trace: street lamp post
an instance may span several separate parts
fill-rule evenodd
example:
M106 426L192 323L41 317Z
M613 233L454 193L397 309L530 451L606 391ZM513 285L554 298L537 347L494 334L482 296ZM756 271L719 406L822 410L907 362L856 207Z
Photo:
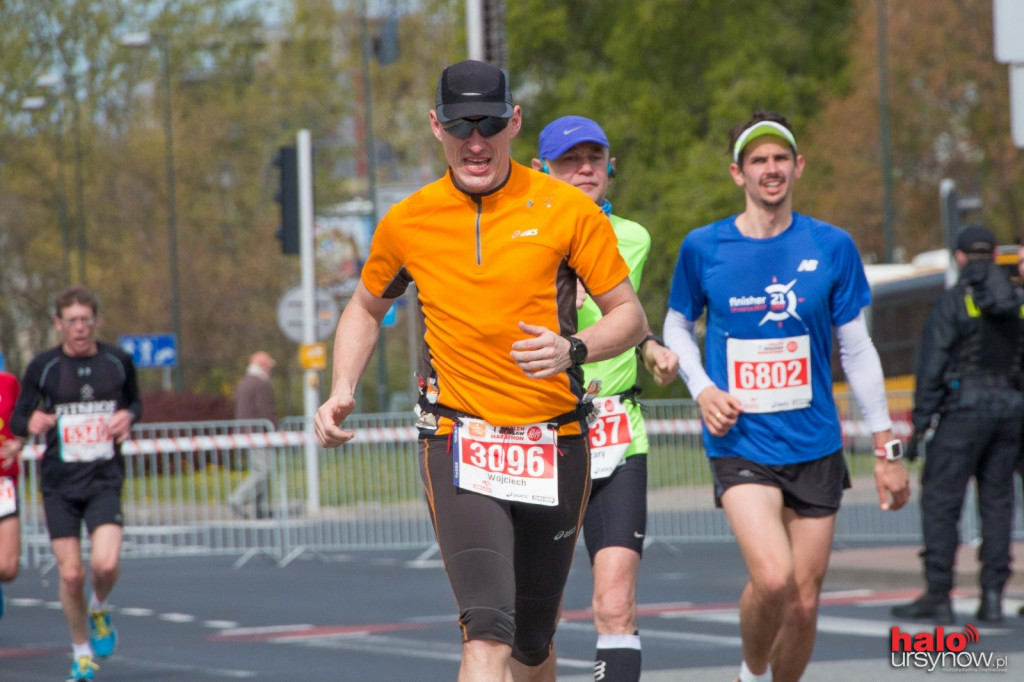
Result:
M377 191L376 146L373 128L372 97L372 84L370 80L370 66L371 54L370 41L367 23L367 9L366 0L363 0L360 6L360 19L362 75L364 102L365 135L367 155L368 194L371 205L370 217L372 229L376 229L378 218ZM378 411L382 412L387 409L388 379L385 330L381 328L376 351L378 356L378 370L377 403Z
M880 114L882 165L883 197L884 262L893 263L893 190L889 112L887 62L887 35L886 4L885 0L877 0L879 70L880 84Z
M62 276L63 286L67 287L71 285L70 244L70 220L68 208L68 200L63 136L64 132L63 105L58 97L40 96L26 97L21 104L21 108L28 111L39 111L52 103L55 111L56 119L54 134L58 181L57 186L57 220L62 242ZM51 81L40 78L36 84L42 87L52 87Z
M147 31L125 35L120 44L130 47L146 47L154 44L160 53L161 67L164 94L163 109L163 122L165 142L165 157L167 192L167 231L171 294L171 306L172 328L178 348L178 358L174 368L174 389L179 392L183 390L183 380L181 356L182 343L177 232L176 197L173 146L172 111L172 90L170 60L170 48L167 36L159 34L152 36Z

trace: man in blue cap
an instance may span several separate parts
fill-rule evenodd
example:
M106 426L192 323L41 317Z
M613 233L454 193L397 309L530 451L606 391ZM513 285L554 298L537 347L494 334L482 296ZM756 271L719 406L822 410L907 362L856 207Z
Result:
M585 382L599 381L596 418L590 426L592 490L584 522L584 538L591 559L594 584L592 603L598 637L594 679L618 682L637 682L641 671L641 645L636 623L636 583L646 530L646 496L648 440L637 396L637 354L660 385L671 383L678 370L677 357L648 329L644 341L637 347L612 358L583 365ZM643 269L652 241L645 227L615 215L606 194L615 172L615 159L610 158L608 137L598 123L582 116L565 116L549 123L539 136L538 157L532 160L533 167L578 188L600 206L614 227L619 253L628 264L633 287L639 289ZM601 318L600 310L580 284L577 300L579 325L582 330Z

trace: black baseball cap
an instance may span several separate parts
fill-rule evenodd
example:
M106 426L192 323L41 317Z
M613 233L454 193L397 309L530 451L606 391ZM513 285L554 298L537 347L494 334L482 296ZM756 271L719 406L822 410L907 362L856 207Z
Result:
M480 116L490 116L502 118L509 118L515 113L507 76L503 71L493 65L478 60L465 60L447 67L443 70L439 79L435 101L435 110L438 120L443 123L462 118Z
M956 244L956 248L968 254L990 254L994 251L996 244L996 240L994 235L990 230L979 224L969 224L959 229L957 233Z

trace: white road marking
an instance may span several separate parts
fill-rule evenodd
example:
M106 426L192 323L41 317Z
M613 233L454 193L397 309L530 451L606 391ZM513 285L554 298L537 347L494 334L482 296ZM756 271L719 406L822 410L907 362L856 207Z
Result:
M310 630L315 627L310 624L295 624L291 625L268 626L256 627L245 627L226 630L220 634L224 636L235 636L256 635L299 632L306 630Z
M196 620L195 616L189 614L177 613L170 613L160 614L159 619L170 622L185 623L192 622Z
M6 601L7 605L14 606L25 607L40 606L44 604L43 600L32 598L11 598Z
M216 629L226 629L237 628L239 624L235 621L221 620L208 620L202 622L205 627Z
M165 662L157 662L147 659L118 656L117 659L119 663L123 662L136 667L148 669L155 671L173 671L234 679L256 678L260 673L255 671L236 669L213 668L209 667L180 664Z

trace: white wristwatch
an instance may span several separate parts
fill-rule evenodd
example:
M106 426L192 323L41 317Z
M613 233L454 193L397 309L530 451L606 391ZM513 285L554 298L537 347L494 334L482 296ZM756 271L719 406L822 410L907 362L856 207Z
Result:
M874 452L875 456L880 459L884 459L888 461L896 461L902 459L903 455L903 449L902 442L896 438L887 442L881 447L875 447Z

